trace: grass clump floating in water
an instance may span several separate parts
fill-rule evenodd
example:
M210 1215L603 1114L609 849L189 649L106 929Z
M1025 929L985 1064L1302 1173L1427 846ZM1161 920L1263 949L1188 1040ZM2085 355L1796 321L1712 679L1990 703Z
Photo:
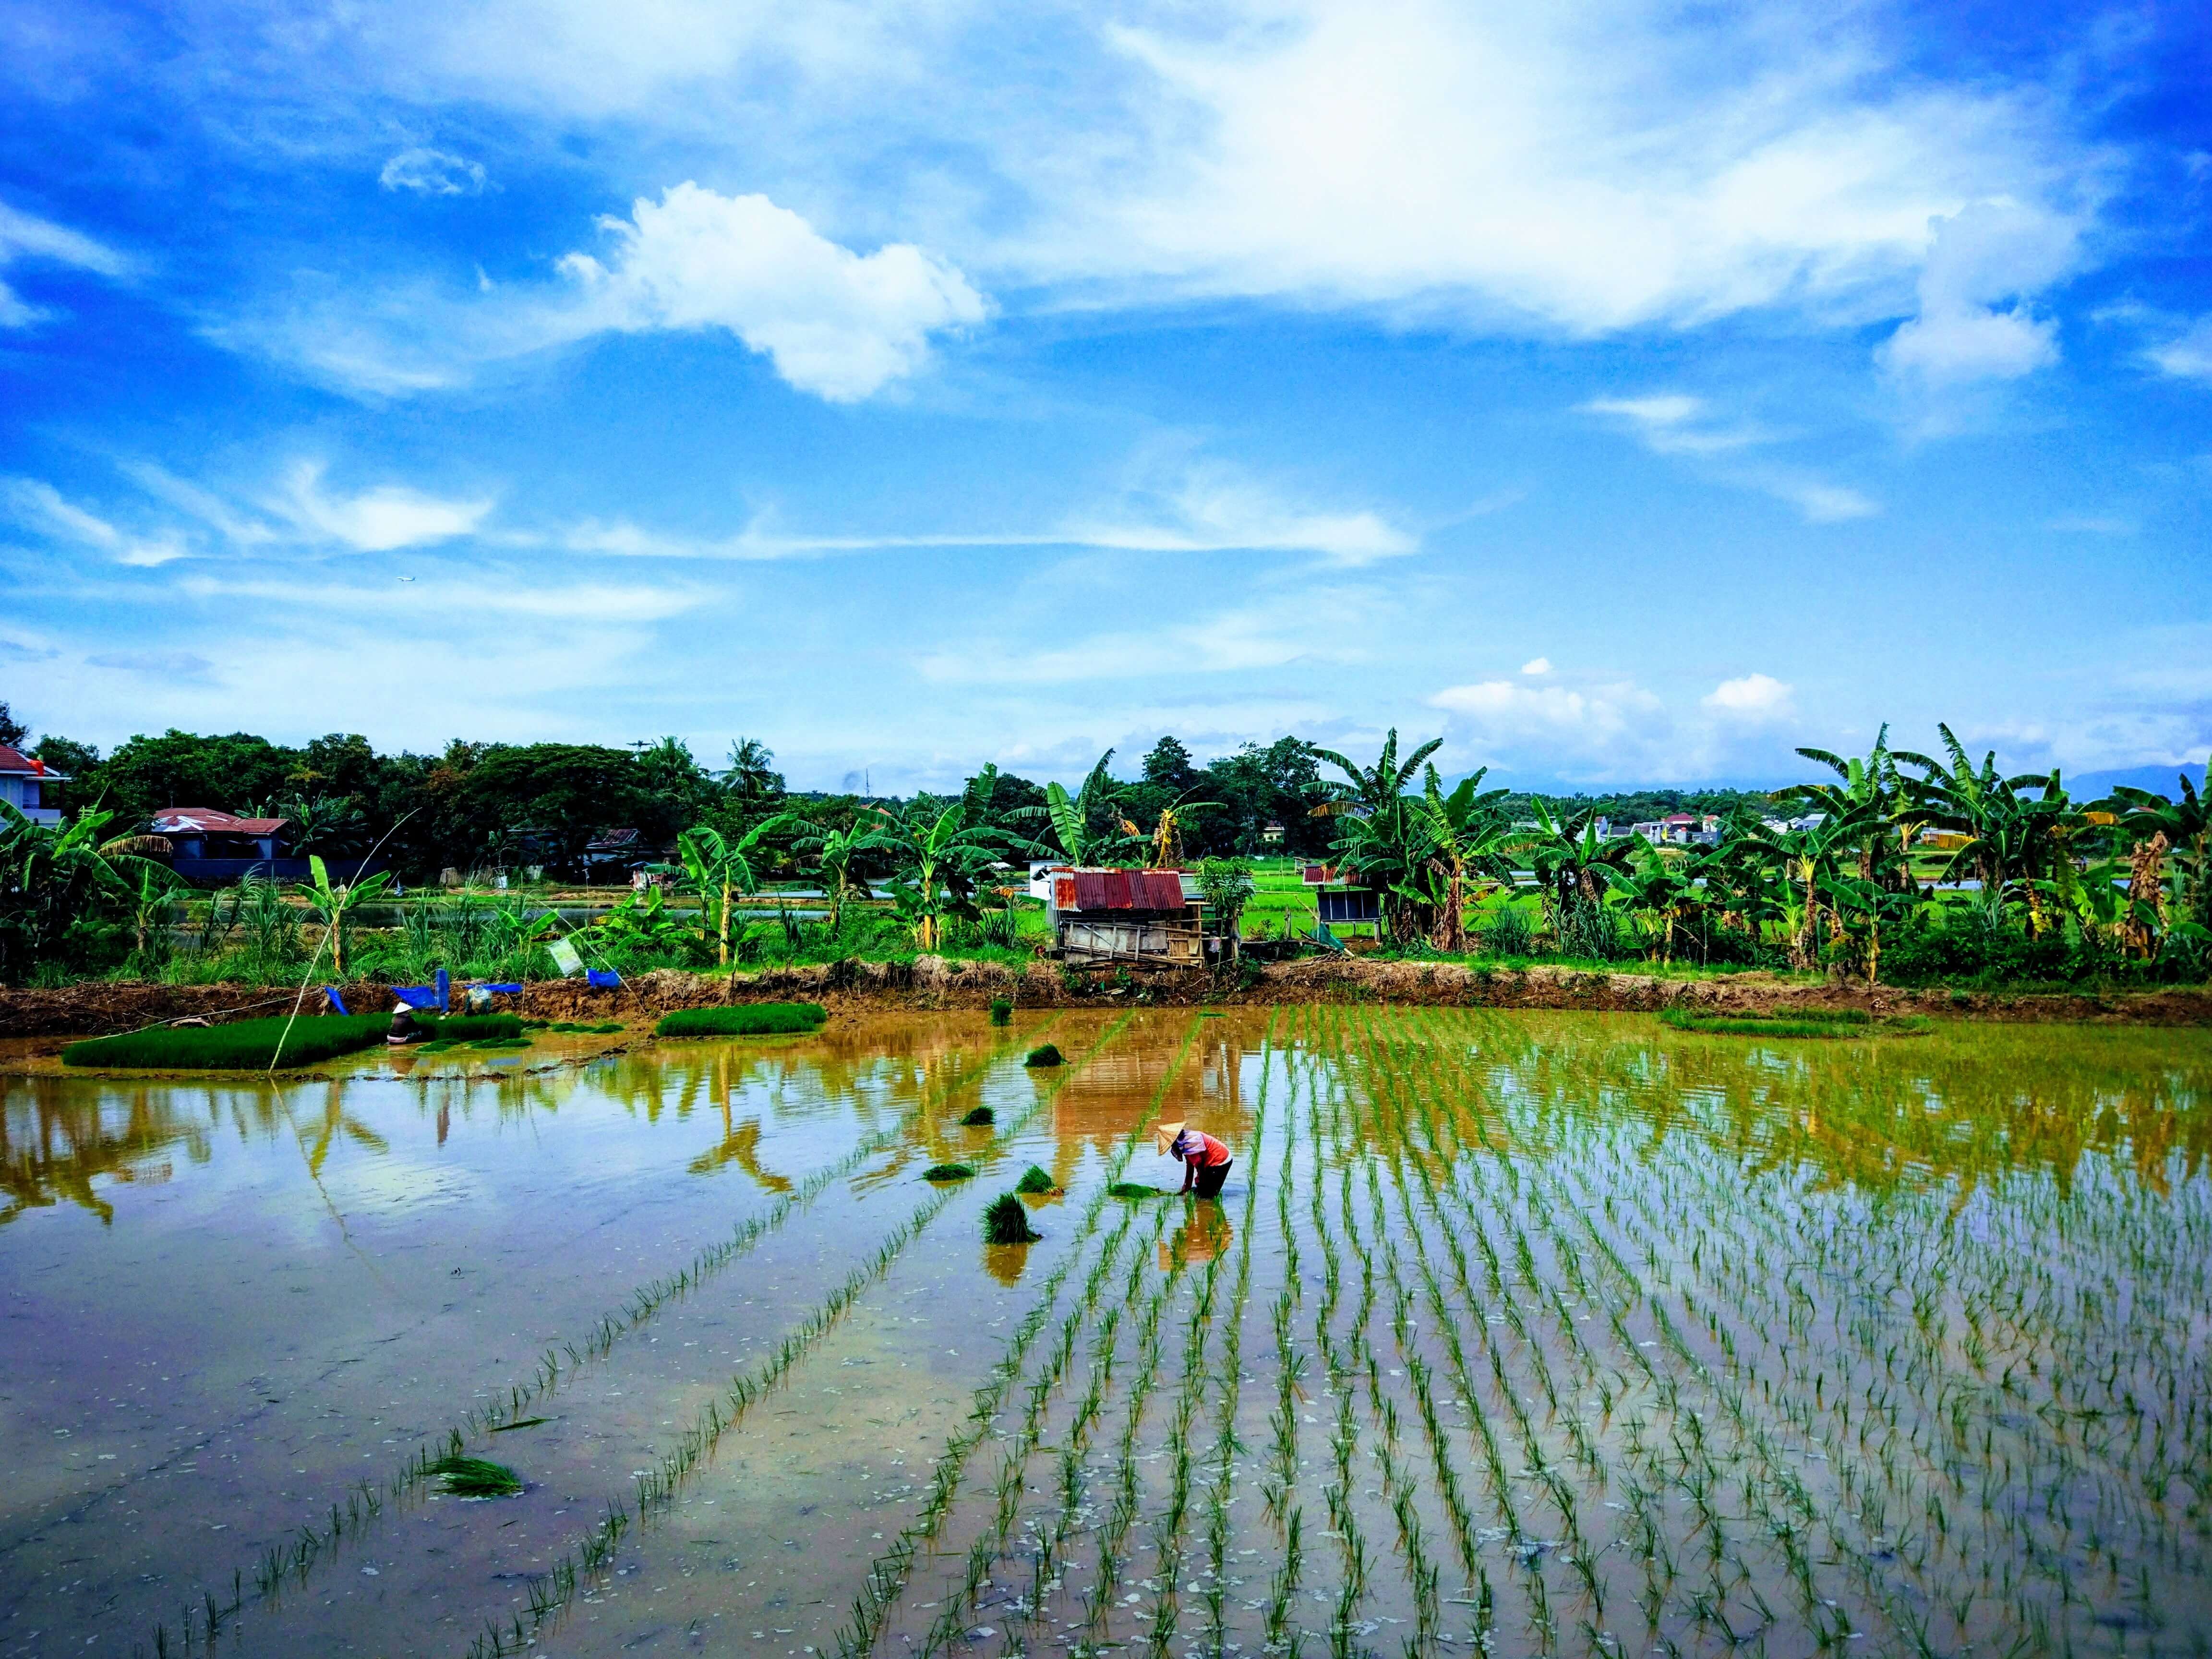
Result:
M1126 1182L1117 1182L1109 1185L1107 1190L1109 1196L1118 1199L1138 1200L1162 1197L1170 1195L1166 1189L1143 1183Z
M1064 1063L1064 1057L1054 1044L1046 1043L1031 1049L1025 1059L1025 1066L1031 1067L1055 1066Z
M513 1469L489 1460L449 1454L429 1465L426 1473L439 1481L444 1492L461 1498L487 1498L520 1495L525 1485Z
M68 1066L187 1070L258 1070L309 1064L381 1045L390 1030L391 1015L378 1013L351 1016L315 1016L290 1020L280 1015L205 1027L162 1027L72 1043L63 1050L63 1061ZM514 1015L437 1017L418 1014L416 1022L438 1041L520 1037L523 1023Z
M923 1172L923 1179L933 1182L949 1182L972 1179L977 1172L973 1166L961 1163L952 1162L933 1164Z
M1030 1225L1028 1211L1014 1193L1001 1194L984 1212L983 1227L986 1243L995 1245L1024 1244L1036 1242L1041 1237Z
M1055 1190L1055 1185L1049 1173L1038 1165L1031 1164L1016 1184L1016 1192L1025 1194L1048 1194Z
M988 1106L977 1106L966 1114L960 1121L963 1127L990 1127L995 1122L995 1115L993 1109Z
M807 1003L762 1003L677 1011L663 1017L654 1029L660 1036L710 1036L762 1035L808 1032L818 1028L827 1019L827 1011L820 1005Z
M1703 1034L1793 1038L1838 1038L1876 1035L1923 1035L1933 1030L1932 1023L1921 1016L1901 1016L1878 1019L1862 1010L1804 1010L1774 1015L1705 1013L1686 1009L1669 1008L1660 1011L1660 1023L1672 1030Z

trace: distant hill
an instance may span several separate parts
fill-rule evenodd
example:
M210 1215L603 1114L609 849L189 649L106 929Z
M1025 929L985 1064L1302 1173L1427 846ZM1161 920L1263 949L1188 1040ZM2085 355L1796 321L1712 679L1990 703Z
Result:
M2179 799L2178 776L2185 769L2171 765L2148 765L2112 770L2066 774L2063 779L2069 795L2076 801L2099 798L2118 787L2141 788L2173 799ZM2185 769L2201 799L2205 793L2206 767L2199 765Z

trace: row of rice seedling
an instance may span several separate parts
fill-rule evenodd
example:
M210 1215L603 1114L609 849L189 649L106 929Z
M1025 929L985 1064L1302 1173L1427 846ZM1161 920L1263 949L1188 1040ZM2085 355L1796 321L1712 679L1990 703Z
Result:
M636 1476L635 1513L640 1521L672 1501L685 1480L712 1453L721 1437L742 1420L756 1402L775 1389L842 1319L869 1286L883 1279L912 1242L959 1195L957 1186L937 1188L794 1327L786 1332L769 1357L732 1379L720 1400L710 1401L649 1470ZM533 1614L524 1633L535 1641L571 1602L579 1584L605 1568L628 1519L623 1505L613 1504L606 1518L549 1573L537 1577L531 1595ZM1014 1120L997 1131L994 1140L1005 1145L1018 1136L1086 1061L1109 1047L1130 1021L1127 1015L1106 1027L1091 1048L1063 1074L1042 1089ZM504 1638L502 1626L495 1622L479 1638L471 1659L486 1659Z
M531 1371L485 1406L473 1407L440 1436L422 1445L380 1486L366 1482L349 1491L343 1522L335 1509L326 1527L304 1528L286 1545L265 1549L255 1565L252 1601L240 1588L229 1604L188 1610L177 1632L177 1645L186 1651L222 1620L234 1619L258 1602L278 1602L288 1583L300 1583L380 1511L383 1503L417 1497L441 1461L460 1455L467 1443L518 1425L586 1365L606 1358L619 1342L647 1324L666 1304L691 1294L866 1165L913 1139L918 1127L986 1073L953 1067L933 1090L923 1091L894 1124L861 1138L848 1152L775 1199L766 1210L741 1220L726 1237L702 1247L684 1267L638 1285L576 1340L544 1352ZM626 1510L611 1504L605 1521L587 1537L578 1555L557 1564L552 1573L566 1583L562 1601L573 1592L576 1563L587 1558L593 1570L606 1561L628 1521ZM151 1638L159 1645L171 1641L167 1623L156 1626ZM557 1603L536 1609L541 1623ZM541 1598L543 1586L532 1586L533 1603ZM1009 1044L1000 1040L992 1052L1002 1053Z
M269 1071L314 1063L383 1045L392 1024L388 1014L301 1017L274 1016L204 1026L161 1026L73 1042L62 1049L63 1064L73 1067L195 1070ZM451 1042L519 1039L524 1036L523 1022L513 1014L421 1016L434 1041Z
M1029 1456L1039 1442L1044 1416L1057 1384L1068 1374L1078 1343L1091 1328L1100 1298L1113 1277L1122 1242L1138 1235L1139 1212L1122 1207L1102 1248L1093 1250L1113 1184L1125 1170L1186 1061L1200 1027L1194 1018L1153 1096L1116 1149L1073 1231L1072 1243L978 1398L966 1425L952 1437L939 1460L935 1479L917 1514L871 1568L837 1644L841 1655L860 1656L874 1646L908 1587L919 1553L939 1553L943 1535L953 1518L967 1462L983 1439L1002 1432L994 1426L1004 1401L1024 1371L1029 1348L1049 1315L1062 1283L1082 1261L1089 1263L1081 1293L1060 1322L1059 1337L1029 1387L1022 1425L1008 1435L989 1519L977 1522L958 1584L939 1597L942 1610L924 1640L933 1649L953 1638L1009 1539ZM1112 1339L1145 1272L1141 1251L1130 1259L1126 1294L1108 1311L1104 1347L1093 1343L1091 1385L1078 1411L1083 1443L1095 1425L1112 1367ZM1030 1576L1038 1589L1059 1564L1059 1539L1049 1534L1036 1547ZM1156 1238L1166 1221L1163 1212L1149 1223L1149 1235Z

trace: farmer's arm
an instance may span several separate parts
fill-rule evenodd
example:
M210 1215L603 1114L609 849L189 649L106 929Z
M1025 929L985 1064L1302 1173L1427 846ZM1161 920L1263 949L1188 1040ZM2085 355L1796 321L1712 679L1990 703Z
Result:
M1197 1170L1196 1159L1187 1157L1179 1150L1171 1154L1184 1164L1185 1174L1181 1193L1187 1194L1193 1190Z

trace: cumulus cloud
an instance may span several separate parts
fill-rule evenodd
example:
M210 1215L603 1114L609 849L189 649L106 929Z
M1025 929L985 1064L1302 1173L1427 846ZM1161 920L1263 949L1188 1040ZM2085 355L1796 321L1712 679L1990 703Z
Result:
M1791 686L1761 672L1723 681L1701 701L1705 708L1729 719L1751 721L1771 720L1795 714Z
M2164 374L2179 378L2212 383L2212 313L2196 319L2185 331L2146 352L2150 362Z
M281 507L299 526L319 538L338 542L360 551L384 551L434 544L473 532L495 504L490 499L457 501L432 496L404 486L385 485L349 496L333 495L322 489L323 465L307 461L294 469Z
M1539 656L1522 665L1520 671L1522 675L1535 677L1548 676L1553 671L1553 665L1547 657Z
M1794 507L1808 523L1826 524L1872 516L1881 512L1878 505L1857 490L1830 482L1801 468L1760 460L1717 459L1778 441L1775 435L1753 423L1721 418L1703 398L1672 392L1598 398L1579 405L1581 411L1602 417L1632 434L1651 453L1706 463L1702 470L1720 482L1763 493Z
M22 261L45 261L115 277L125 275L129 264L123 256L88 236L0 204L0 272ZM0 281L0 328L21 328L46 318L50 313L23 300L3 281Z
M1976 202L1934 222L1932 246L1917 279L1918 312L1877 349L1876 359L1887 372L1937 386L2022 376L2058 361L2056 321L2034 315L2027 297L2068 272L2077 258L2077 228L2065 216L2002 198Z
M380 184L386 191L405 191L428 197L449 197L482 194L488 182L485 168L479 163L455 155L427 147L412 147L394 154L384 164L379 174Z
M608 260L574 252L560 263L586 295L583 319L598 327L624 331L721 327L771 359L786 381L832 401L857 401L922 367L932 334L983 320L986 304L959 271L908 243L890 243L863 257L818 234L803 216L757 194L729 198L688 182L665 191L659 203L639 198L629 219L600 222L615 245Z
M1533 686L1503 679L1449 687L1428 698L1429 705L1459 717L1468 738L1483 755L1555 751L1563 761L1584 761L1643 750L1664 733L1669 723L1660 699L1632 682L1620 681L1578 689L1556 684Z

